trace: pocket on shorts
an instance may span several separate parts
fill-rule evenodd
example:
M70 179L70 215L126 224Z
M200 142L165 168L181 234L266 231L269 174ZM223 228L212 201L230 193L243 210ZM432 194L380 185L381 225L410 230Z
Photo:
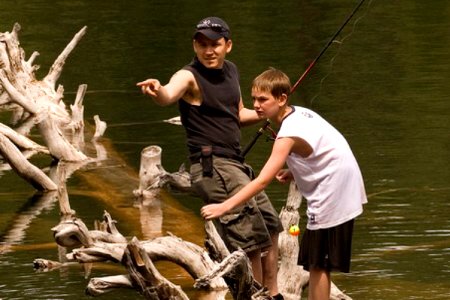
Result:
M191 178L191 184L193 184L201 180L202 180L202 167L200 163L194 163L196 164L192 164L189 171Z
M225 243L233 250L240 248L247 252L252 251L259 248L268 246L271 242L269 233L266 227L261 214L257 208L253 206L247 205L239 211L225 215L219 218L220 223L223 228Z

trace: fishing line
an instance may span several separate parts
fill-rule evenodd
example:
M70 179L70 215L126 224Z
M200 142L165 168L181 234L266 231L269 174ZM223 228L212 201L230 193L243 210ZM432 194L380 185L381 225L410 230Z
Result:
M84 93L89 94L93 94L108 93L112 93L129 94L137 94L141 92L134 90L88 90ZM74 91L67 91L69 92L65 92L65 94L75 94L78 92Z
M323 76L320 81L319 88L318 92L314 95L310 101L310 107L312 107L314 101L321 93L324 83L325 79L329 77L332 72L334 62L336 58L339 54L341 50L342 45L346 39L352 36L355 31L357 23L366 16L370 8L371 4L373 0L370 0L365 11L364 12L361 16L357 18L353 24L351 32L339 40L333 39L332 43L336 43L339 45L335 54L330 60L328 73Z

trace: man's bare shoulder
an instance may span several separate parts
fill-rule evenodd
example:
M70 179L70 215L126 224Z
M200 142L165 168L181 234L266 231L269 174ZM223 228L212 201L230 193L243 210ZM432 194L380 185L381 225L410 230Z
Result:
M200 105L201 101L200 91L196 80L193 73L191 71L184 69L179 69L172 77L170 82L174 82L182 83L186 84L186 88L184 92L183 99L192 105Z
M173 74L171 80L183 80L194 81L195 79L193 73L190 71L185 69L181 69L179 70Z

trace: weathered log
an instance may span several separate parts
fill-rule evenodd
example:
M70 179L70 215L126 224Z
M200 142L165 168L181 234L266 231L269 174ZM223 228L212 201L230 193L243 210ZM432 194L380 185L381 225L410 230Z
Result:
M141 246L138 240L134 237L128 244L122 261L128 271L134 287L136 287L141 294L143 294L146 299L153 299L157 300L162 299L174 299L187 300L189 299L179 286L175 285L166 279L159 273L147 253Z
M208 252L213 259L217 261L223 261L226 257L230 255L230 252L226 246L223 240L218 233L216 228L211 220L205 221L205 229L206 235L205 242L205 246Z
M65 48L55 61L43 81L47 83L54 88L56 83L59 78L66 60L69 55L73 50L85 34L87 30L87 26L84 26L73 38L69 44Z
M168 172L161 166L161 174L160 176L162 183L163 186L167 186L174 189L178 191L187 192L191 192L191 185L190 174L186 170L185 164L184 163L179 167L178 171L170 173Z
M116 226L116 221L112 219L111 215L106 211L104 211L103 220L102 222L97 222L96 225L96 230L110 234L113 238L114 236L113 241L108 240L104 240L102 241L109 242L122 242L126 241L126 239L119 231Z
M268 290L262 287L260 283L254 280L250 262L246 254L242 251L230 253L224 242L218 233L216 228L211 220L205 222L205 229L206 233L205 246L211 258L221 263L215 268L213 272L202 278L197 280L199 286L200 286L212 278L214 278L220 274L225 280L234 299L249 299L248 296L251 295L252 299L266 299L270 298ZM241 258L239 259L230 259L234 256ZM233 264L233 267L230 268L229 264Z
M114 222L108 212L104 211L104 220L100 227L100 230L95 230L89 231L84 222L77 218L65 218L56 226L52 228L55 240L60 246L67 247L83 246L88 248L94 246L95 242L114 243L119 244L127 242L125 238L117 229L114 224ZM98 222L96 226L100 226Z
M2 134L0 134L0 153L3 157L8 163L16 172L19 176L23 178L32 185L32 186L41 191L45 191L56 190L57 188L56 184L38 168L32 164L24 157L19 149L7 138Z
M285 206L281 209L280 216L281 221L285 230L279 234L279 249L280 263L278 275L278 288L286 300L292 300L297 299L302 293L304 288L307 284L309 279L309 272L305 271L301 266L297 265L298 254L299 250L299 237L291 235L288 230L290 226L299 224L300 217L298 212L301 204L302 197L296 187L295 182L291 182Z
M117 275L113 276L107 276L99 278L91 278L86 288L86 294L92 296L100 296L115 290L115 289L122 288L134 289L132 282L129 275Z
M134 289L129 275L117 275L113 276L107 276L99 278L92 278L89 282L86 289L86 294L92 296L100 296L113 291L116 289L121 288ZM226 294L229 292L226 290L222 290L220 291L212 291L205 294L200 297L199 300L225 300Z
M162 121L167 123L181 126L182 124L180 116L178 116L168 119Z
M87 87L86 83L79 86L77 91L76 98L73 105L70 105L71 113L72 118L65 131L71 131L67 134L70 138L70 142L77 150L81 150L83 148L85 139L84 138L84 109L83 102Z
M171 186L178 190L188 191L190 188L190 175L185 170L183 164L178 172L172 173L165 171L161 164L161 159L162 149L158 146L148 146L141 151L141 161L139 173L139 187L132 192L136 198L135 207L139 208L142 231L145 238L149 239L154 238L160 235L162 231L162 213L160 197L160 189L165 186Z
M158 146L153 145L145 148L141 151L141 162L139 174L139 179L140 179L138 191L141 192L152 189L161 187L160 184L160 170L158 166L161 166L161 157L162 149Z
M141 162L139 172L139 188L133 191L133 193L136 198L134 206L138 208L141 222L141 226L144 237L149 239L160 235L162 231L162 213L160 197L160 187L161 182L160 175L161 175L159 167L161 164L161 157L162 149L158 146L151 146L144 148L141 152Z
M196 280L195 287L200 288L209 284L212 279L219 277L225 277L232 293L234 299L240 300L253 299L271 299L266 289L261 288L261 291L257 289L253 276L249 260L245 252L242 249L235 251L229 255L214 268L211 273ZM254 297L255 293L258 297Z
M164 260L173 262L181 266L195 279L200 278L195 286L199 288L205 288L211 290L224 290L227 286L221 277L226 279L235 299L269 299L268 292L259 284L253 280L250 264L246 255L243 251L238 251L226 256L220 264L213 262L206 251L195 244L190 243L173 236L166 236L147 241L140 242L139 246L152 261ZM56 241L64 246L83 245L84 248L75 249L67 256L70 261L76 261L82 263L103 261L108 260L118 262L122 260L126 252L126 244L118 242L114 243L104 242L105 238L97 232L88 230L81 220L74 219L62 222L54 228ZM211 240L217 241L218 245L214 248L224 253L215 256L224 256L228 251L209 220L208 222ZM98 284L104 284L104 281L96 279L96 281L91 283L89 288L91 294L103 293L117 284L108 280L107 287L99 288ZM111 218L100 229L112 232L117 231ZM120 283L125 280L120 276Z
M50 154L49 153L48 148L40 145L27 137L17 132L11 128L1 123L0 124L0 134L2 134L6 137L14 144L20 149L25 150L34 150L38 153Z
M343 292L332 282L331 283L330 300L352 300L352 298L347 295Z
M145 241L141 244L153 261L160 260L164 260L172 262L182 267L191 275L194 280L209 273L217 264L212 260L207 252L202 247L174 236L166 236L160 237L147 242ZM212 290L220 290L226 288L226 285L222 278L218 278L211 281L209 285L205 288Z
M87 160L87 156L76 148L70 143L68 138L64 135L62 130L57 126L57 122L50 113L46 118L41 121L38 126L45 141L49 149L52 156L62 161L69 161L71 162Z
M141 156L139 176L140 181L138 189L134 190L133 192L136 197L141 197L149 199L155 198L155 194L159 194L159 190L154 190L165 186L169 186L182 191L190 191L191 186L189 173L185 169L184 163L182 164L177 172L171 173L167 172L162 166L161 160L162 150L159 146L152 145L145 148L141 151Z
M183 267L195 279L205 275L210 272L215 263L210 260L205 251L198 246L174 237L166 236L150 241L144 241L140 243L140 246L153 261L165 260L173 262ZM92 247L75 249L68 255L68 259L82 263L104 261L108 260L116 262L121 261L125 252L126 244L109 244L96 242ZM222 290L226 289L226 285L221 277L212 280L201 287L210 290Z
M38 258L33 261L33 266L37 271L42 272L52 271L64 267L72 265L80 265L76 262L62 262L44 259Z
M32 114L37 114L38 110L38 106L35 103L28 101L27 97L21 93L18 89L16 89L10 81L7 74L4 70L0 70L0 83L1 81L3 87L9 95L9 99L18 105L23 108L28 112ZM2 49L1 47L0 50Z
M88 229L83 222L76 219L71 220L63 221L56 226L51 229L53 231L55 240L57 244L66 247L74 247L84 245L89 247L94 245L94 241L91 236L88 232Z
M83 248L75 249L68 256L68 260L75 260L82 263L104 261L109 260L117 262L121 260L126 246L126 240L116 229L113 221L106 211L105 216L107 226L103 225L101 231L95 230L89 231L84 223L79 219L74 218L69 220L64 220L59 224L53 228L55 240L59 245L66 247L83 246ZM215 265L204 249L197 245L172 236L165 236L141 243L143 248L152 260L164 260L173 262L183 267L194 279L208 274ZM220 278L212 281L208 288L211 289L222 289L226 286L223 280Z

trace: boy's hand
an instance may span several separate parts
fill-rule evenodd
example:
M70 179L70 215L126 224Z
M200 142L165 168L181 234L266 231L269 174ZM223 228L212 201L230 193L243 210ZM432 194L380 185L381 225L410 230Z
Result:
M289 183L292 179L292 173L287 169L282 169L277 173L276 178L279 182L284 184L285 183Z
M201 213L202 217L208 220L221 217L226 211L224 208L223 202L219 204L210 204L202 207L201 209Z

